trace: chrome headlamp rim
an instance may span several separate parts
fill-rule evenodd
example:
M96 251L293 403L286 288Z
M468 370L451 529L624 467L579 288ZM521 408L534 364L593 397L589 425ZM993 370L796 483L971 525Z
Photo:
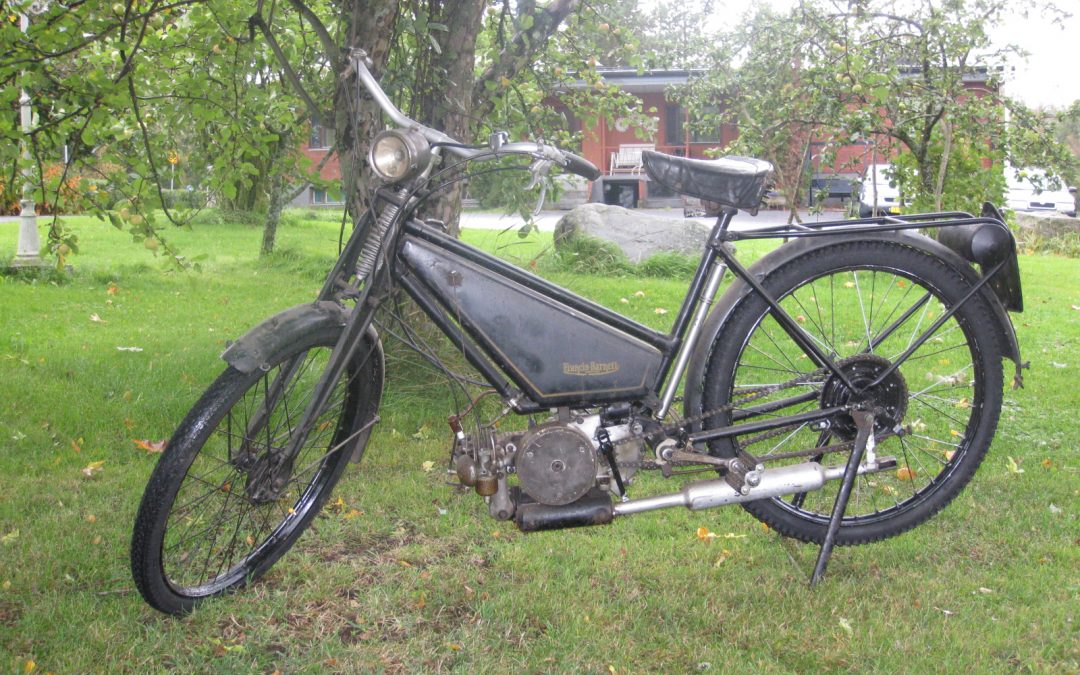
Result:
M410 180L426 169L431 159L431 147L427 139L416 130L401 128L386 130L378 133L372 141L368 155L368 163L374 173L385 182L396 183Z

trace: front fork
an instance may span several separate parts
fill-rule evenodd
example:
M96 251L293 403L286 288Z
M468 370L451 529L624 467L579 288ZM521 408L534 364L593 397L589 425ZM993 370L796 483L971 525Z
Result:
M281 446L267 438L267 454L251 463L248 473L247 492L252 501L263 503L277 499L291 478L295 460L331 397L336 384L344 374L357 349L364 343L363 337L370 325L381 299L372 289L385 286L389 266L381 264L386 241L393 239L403 207L411 194L404 188L389 198L370 231L363 238L362 250L356 250L360 242L350 241L342 256L346 264L336 265L318 300L340 300L354 296L356 303L331 353L325 368L299 421L291 430L288 442ZM295 375L305 355L300 355L288 364L269 386L259 411L246 430L242 457L251 458L250 445L264 428L268 429L269 415ZM351 266L346 257L357 258L354 283L349 283L347 272Z

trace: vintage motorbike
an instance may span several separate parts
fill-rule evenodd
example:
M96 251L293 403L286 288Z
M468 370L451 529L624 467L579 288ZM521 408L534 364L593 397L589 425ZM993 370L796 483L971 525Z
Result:
M351 66L359 83L395 126L373 138L368 163L379 179L369 213L356 226L315 301L274 315L231 344L222 355L228 366L177 428L147 485L135 523L130 560L137 587L148 604L166 613L185 614L202 600L245 586L267 571L294 543L326 501L351 458L358 461L376 424L385 379L379 313L406 294L476 370L508 419L485 419L475 397L451 418L450 474L485 499L490 515L527 531L605 524L632 514L678 506L699 510L737 503L781 535L822 545L812 581L820 579L834 545L868 544L920 525L950 502L972 477L992 442L1003 400L1003 358L1015 364L1014 386L1021 385L1021 357L1008 311L1023 311L1014 240L1000 213L988 203L979 217L957 212L882 217L734 231L729 227L738 209L757 213L772 167L766 162L737 156L704 161L646 152L642 161L652 182L722 206L670 332L658 332L447 235L439 223L417 219L417 206L460 174L458 164L439 170L442 158L470 162L520 156L536 181L554 166L594 181L601 174L590 162L540 142L511 142L497 133L483 146L467 145L410 119L390 101L370 72L363 54L355 54ZM748 267L738 261L729 242L766 238L790 240ZM680 483L659 494L632 495L647 470ZM722 279L729 269L734 281L714 303ZM681 392L683 412L673 410Z

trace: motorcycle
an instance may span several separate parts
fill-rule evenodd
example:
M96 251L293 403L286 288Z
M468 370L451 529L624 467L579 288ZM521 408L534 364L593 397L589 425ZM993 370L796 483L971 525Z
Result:
M410 119L391 102L359 53L352 60L353 75L395 126L374 136L368 160L378 180L369 213L358 223L315 300L272 316L230 345L221 356L228 366L183 419L149 479L135 523L131 552L132 573L143 599L162 612L184 615L205 599L238 589L260 577L292 546L326 501L351 459L360 460L378 418L386 368L381 337L391 331L379 315L405 294L479 374L486 389L449 418L452 440L447 471L485 500L490 515L528 532L605 524L635 514L678 506L696 510L738 504L781 535L822 545L811 583L820 580L834 545L864 544L895 536L926 521L951 501L971 479L993 440L1003 396L1003 358L1015 364L1014 387L1022 384L1020 351L1008 311L1023 311L1015 242L999 211L988 203L979 216L958 212L890 216L734 231L729 226L738 210L757 213L772 167L768 162L736 156L704 161L645 151L642 162L650 180L683 194L722 206L670 332L658 332L445 234L441 224L415 216L425 199L454 179L439 162L523 158L535 184L554 166L594 181L602 173L585 159L543 143L513 142L497 133L483 146L468 145ZM770 238L788 241L747 268L738 261L730 242ZM649 471L682 483L660 494L634 496L635 478ZM497 395L502 411L486 420L477 399ZM717 301L718 288L729 271L734 280Z

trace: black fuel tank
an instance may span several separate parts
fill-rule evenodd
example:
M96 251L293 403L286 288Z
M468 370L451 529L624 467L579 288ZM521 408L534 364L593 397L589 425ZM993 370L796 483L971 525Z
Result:
M399 254L414 274L470 336L525 394L542 406L603 403L644 397L654 385L663 358L660 349L559 301L555 295L568 292L553 286L549 295L418 238L407 236Z

